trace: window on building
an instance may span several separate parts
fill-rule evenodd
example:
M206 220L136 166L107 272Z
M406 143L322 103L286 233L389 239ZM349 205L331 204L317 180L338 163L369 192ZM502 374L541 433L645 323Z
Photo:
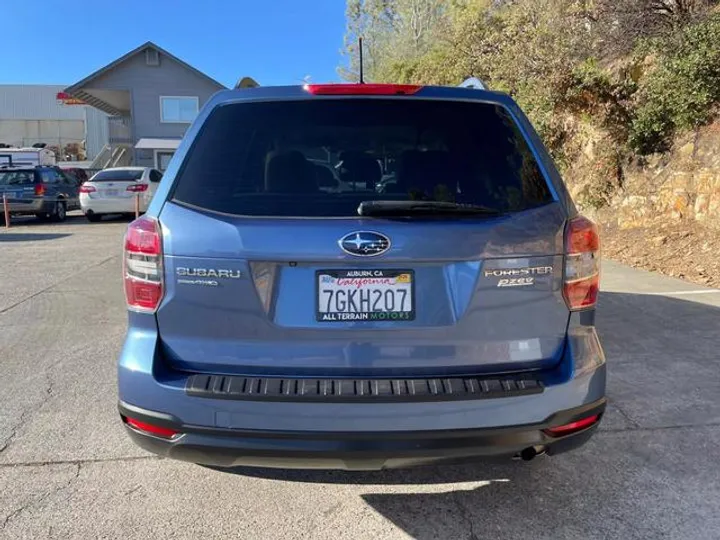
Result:
M161 112L161 122L168 123L191 123L198 113L199 107L199 99L196 97L166 97L164 96L160 98Z

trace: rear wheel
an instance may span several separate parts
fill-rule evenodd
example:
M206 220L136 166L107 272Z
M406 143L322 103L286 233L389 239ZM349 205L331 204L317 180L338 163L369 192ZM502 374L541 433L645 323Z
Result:
M65 221L67 216L66 213L66 206L64 201L57 201L51 215L52 220L56 222L61 222Z
M101 220L102 216L98 214L92 213L85 214L88 221L93 223L98 222Z

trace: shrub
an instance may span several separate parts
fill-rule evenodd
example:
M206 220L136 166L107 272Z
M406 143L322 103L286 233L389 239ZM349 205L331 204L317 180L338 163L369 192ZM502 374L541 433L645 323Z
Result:
M632 148L642 154L665 151L669 148L673 136L679 130L696 128L710 120L716 106L720 100L720 14L716 14L699 23L687 26L678 35L650 43L645 50L654 49L659 55L657 65L641 80L636 111L630 129L629 141Z

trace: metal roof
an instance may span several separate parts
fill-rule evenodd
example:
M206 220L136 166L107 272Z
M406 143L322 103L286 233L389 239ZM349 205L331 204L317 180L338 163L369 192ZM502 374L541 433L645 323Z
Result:
M181 141L180 139L147 138L141 138L134 147L137 149L152 149L171 150L175 150L178 148Z

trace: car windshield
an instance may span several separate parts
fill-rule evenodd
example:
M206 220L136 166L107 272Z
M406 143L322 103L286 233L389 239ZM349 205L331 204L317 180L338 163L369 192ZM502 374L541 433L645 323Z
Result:
M504 108L493 104L409 99L341 99L224 105L215 110L207 120L181 168L173 196L176 201L211 210L240 215L263 216L345 217L357 216L360 203L370 201L432 201L478 206L500 212L518 211L548 203L552 200L545 180L532 153L514 121ZM435 212L452 220L468 212ZM426 215L415 211L412 216Z
M34 184L34 170L20 170L6 171L0 170L0 186L7 185L5 186L18 185L30 185Z
M114 169L112 170L104 170L99 172L92 178L91 182L114 181L135 181L140 179L143 174L143 169Z

